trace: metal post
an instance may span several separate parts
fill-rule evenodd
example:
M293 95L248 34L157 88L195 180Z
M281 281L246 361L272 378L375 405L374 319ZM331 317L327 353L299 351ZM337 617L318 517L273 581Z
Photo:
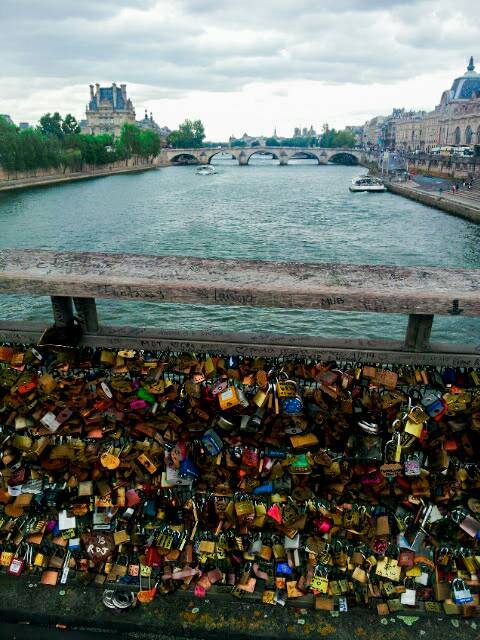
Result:
M80 298L74 297L73 300L83 331L89 333L97 333L99 328L98 321L95 299L93 298Z
M428 349L430 340L431 331L433 323L434 315L424 314L410 314L405 340L405 348L410 350L421 351Z
M55 325L58 327L65 327L70 326L73 322L73 317L74 319L72 298L64 296L51 296L51 300L53 311Z

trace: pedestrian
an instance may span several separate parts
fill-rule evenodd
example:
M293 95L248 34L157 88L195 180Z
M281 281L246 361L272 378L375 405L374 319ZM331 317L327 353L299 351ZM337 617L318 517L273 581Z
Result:
M455 187L456 192L458 192L459 188L459 184L457 183L456 182Z

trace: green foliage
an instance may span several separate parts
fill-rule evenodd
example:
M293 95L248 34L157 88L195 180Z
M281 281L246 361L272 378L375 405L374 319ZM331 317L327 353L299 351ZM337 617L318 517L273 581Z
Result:
M281 145L289 147L300 147L304 148L309 147L318 147L318 138L314 136L312 137L296 137L288 138L282 141Z
M254 140L251 144L252 147L258 147L260 146L260 142L258 140Z
M127 123L122 126L119 145L126 157L129 157L133 155L139 155L141 147L140 138L141 130L137 126Z
M53 135L61 139L64 137L64 132L62 128L62 118L58 112L56 112L52 115L49 113L43 115L40 119L40 128L42 132L46 135Z
M271 137L273 138L267 138L266 141L266 146L273 147L273 146L277 147L280 146L280 142L275 138Z
M154 131L149 129L143 130L134 125L128 124L124 125L120 139L115 142L112 135L85 135L80 133L80 128L75 118L69 113L63 120L59 113L48 114L41 117L39 127L20 130L0 116L0 165L9 173L26 170L33 171L40 168L45 169L63 167L64 172L68 169L75 171L81 171L84 165L103 165L119 159L127 159L133 155L138 155L144 158L153 158L160 151L160 136Z
M81 130L79 125L75 117L68 113L63 120L62 125L62 130L65 135L76 134L80 134Z
M355 135L351 131L345 130L328 129L328 125L323 125L323 132L320 139L320 147L331 148L339 148L337 147L352 148L355 146Z
M140 151L139 155L145 158L152 158L159 154L160 148L160 139L159 135L150 129L146 129L141 131L140 136Z
M247 146L244 140L239 139L237 140L233 140L230 145L232 147L242 148Z
M178 129L174 131L168 136L167 143L174 148L198 148L202 146L205 135L204 124L199 120L192 121L187 118L183 123L179 125Z

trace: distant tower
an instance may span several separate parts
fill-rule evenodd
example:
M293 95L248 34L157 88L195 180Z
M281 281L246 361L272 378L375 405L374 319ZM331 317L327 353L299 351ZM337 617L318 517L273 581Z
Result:
M275 125L273 136L275 138L277 138L277 134L276 127Z
M474 63L473 56L471 56L469 62L468 66L467 67L467 71L474 71L475 68Z

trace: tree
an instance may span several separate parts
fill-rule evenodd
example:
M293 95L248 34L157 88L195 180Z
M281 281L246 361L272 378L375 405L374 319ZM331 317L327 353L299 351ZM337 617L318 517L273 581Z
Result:
M146 129L141 131L140 136L140 155L145 158L153 158L159 153L161 144L160 136L156 132L151 129Z
M197 148L201 147L205 136L204 124L199 120L192 121L187 118L183 123L179 125L178 129L172 132L167 139L168 144L175 148Z
M251 147L256 147L260 146L260 142L258 140L254 140L251 144Z
M71 114L67 114L63 120L61 127L63 132L65 135L74 134L80 134L81 130L79 125L75 117Z
M52 115L49 113L44 114L40 119L40 127L43 133L47 135L49 134L61 139L64 137L64 132L62 128L62 119L59 113L57 111Z
M141 148L140 137L141 129L135 125L126 123L122 126L119 144L127 158L131 157L133 155L140 155Z
M9 173L16 171L18 146L17 141L17 128L11 124L4 118L0 116L0 165Z
M238 139L234 139L236 140L232 140L230 144L231 147L241 148L246 147L246 144L244 140Z
M336 131L334 128L330 129L327 124L323 126L323 132L320 139L320 147L333 148L341 147L352 148L355 146L355 135L351 131L345 130Z
M276 147L280 146L280 144L276 138L272 137L266 139L266 146L273 147L275 146Z

